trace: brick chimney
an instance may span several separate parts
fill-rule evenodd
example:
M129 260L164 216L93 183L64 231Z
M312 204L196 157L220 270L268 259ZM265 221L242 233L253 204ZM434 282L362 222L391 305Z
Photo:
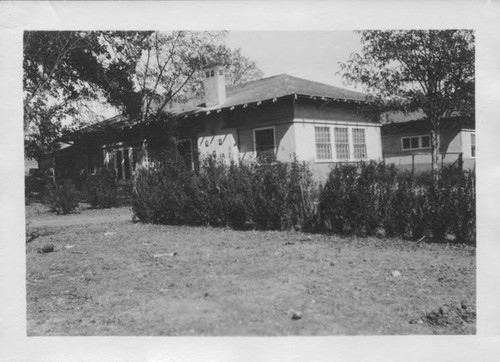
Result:
M218 105L222 104L226 99L225 75L223 66L219 65L204 69L203 73L205 93L205 102L207 107Z

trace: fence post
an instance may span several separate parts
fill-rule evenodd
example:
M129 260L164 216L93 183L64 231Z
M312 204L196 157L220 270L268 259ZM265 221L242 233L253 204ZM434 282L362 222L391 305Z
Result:
M413 179L414 171L414 158L415 154L412 153L412 169L411 174Z

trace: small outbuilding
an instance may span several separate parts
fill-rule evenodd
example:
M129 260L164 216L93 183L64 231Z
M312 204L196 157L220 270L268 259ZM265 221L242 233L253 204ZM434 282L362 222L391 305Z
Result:
M389 163L395 163L399 168L417 171L431 170L431 122L425 118L399 122L393 122L382 125L382 144L384 160ZM456 164L465 169L474 169L476 156L475 123L473 119L460 116L445 119L440 122L440 155L439 164L444 165Z

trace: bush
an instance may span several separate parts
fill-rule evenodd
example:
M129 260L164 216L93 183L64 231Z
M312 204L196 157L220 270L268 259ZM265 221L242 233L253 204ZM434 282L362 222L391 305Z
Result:
M47 186L45 199L52 211L58 214L67 214L73 211L78 207L81 197L80 193L76 188L73 183L69 180L64 180L59 184L54 186L50 185Z
M84 190L87 201L91 204L92 207L101 208L108 208L117 206L118 200L118 195L117 184L115 174L112 170L103 169L98 171L95 175L88 176L84 184Z
M157 167L140 171L135 181L132 199L132 207L135 214L141 221L154 223L223 226L228 226L238 229L252 227L269 230L294 228L302 229L311 220L312 208L310 198L312 183L311 174L306 166L296 161L290 164L278 162L271 164L266 164L226 162L220 158L208 157L202 161L196 171L189 170L182 162L166 161Z
M475 242L475 177L473 172L463 172L453 167L443 168L439 173L438 183L434 183L430 172L414 177L408 172L398 172L393 165L388 166L383 163L370 162L357 165L339 165L332 169L321 192L318 210L320 230L335 233L351 235L376 235L378 231L383 230L386 236L410 237L416 239L426 235L435 240L443 240L448 233L454 234L458 242Z

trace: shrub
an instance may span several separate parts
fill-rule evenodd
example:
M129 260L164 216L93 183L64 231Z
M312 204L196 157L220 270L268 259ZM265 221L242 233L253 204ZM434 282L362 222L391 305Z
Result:
M311 232L329 232L346 235L385 235L391 237L408 237L416 239L427 236L440 241L449 233L453 233L458 241L472 241L475 237L475 193L473 173L442 169L437 186L428 174L413 177L410 173L397 171L394 165L373 162L367 163L338 165L331 170L324 185L318 190L313 182L311 173L306 164L298 162L248 163L226 162L221 158L207 157L194 172L182 162L167 160L148 170L140 170L133 185L132 207L135 214L143 222L170 224L225 226L240 229L251 227L266 230L296 229ZM312 205L316 195L318 200L317 209Z
M443 240L447 233L452 233L459 242L475 241L475 177L473 172L463 172L453 167L441 169L438 181L436 185L430 173L421 174L416 177L407 172L397 172L394 165L387 166L383 163L372 162L355 165L343 164L333 168L321 190L318 208L318 229L324 231L349 235L375 235L381 228L387 236L409 237L417 239L425 235L437 240Z
M95 175L88 176L84 184L85 196L92 207L107 208L117 206L118 200L118 195L117 184L115 174L112 170L103 169L98 171Z
M132 207L137 217L144 222L171 224L227 226L239 229L254 227L261 229L286 229L294 227L301 229L311 220L312 208L309 195L312 184L311 174L306 166L296 161L290 164L278 162L271 164L266 164L226 162L223 158L207 157L200 164L196 171L187 168L184 163L170 160L165 161L153 169L140 171L135 180L132 201Z
M46 189L46 194L45 198L47 203L50 207L52 212L53 211L59 214L67 214L73 211L78 207L81 196L79 192L74 185L70 180L64 180L59 184L54 186L48 185Z

